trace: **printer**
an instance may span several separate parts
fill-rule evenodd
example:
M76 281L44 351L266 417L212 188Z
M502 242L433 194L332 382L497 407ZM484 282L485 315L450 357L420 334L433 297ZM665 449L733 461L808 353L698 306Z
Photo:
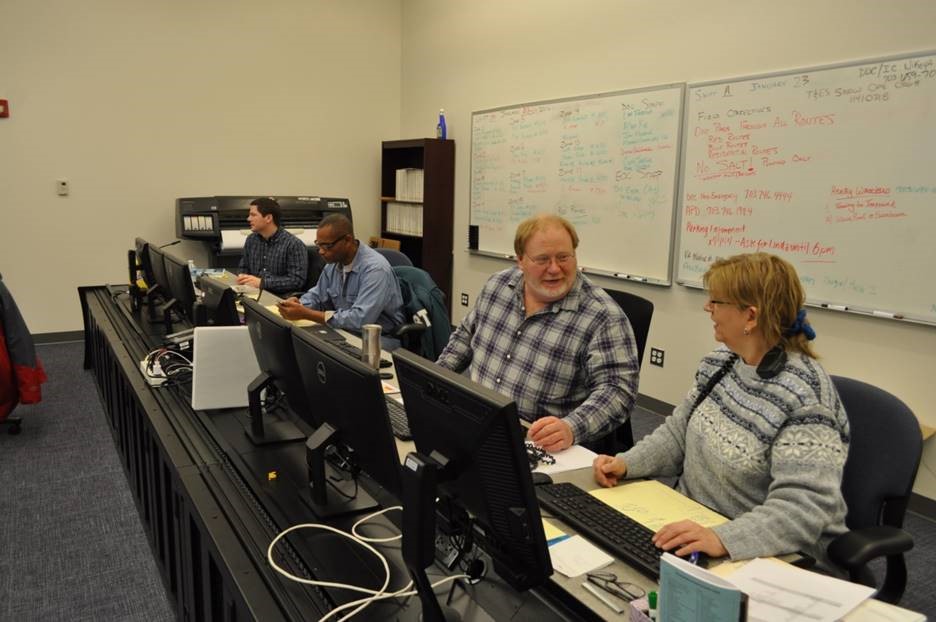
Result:
M234 256L240 257L246 239L250 232L247 218L251 201L263 195L247 196L219 196L182 198L176 199L176 236L180 239L198 240L209 243L220 265L230 264ZM317 227L323 218L334 213L341 213L351 219L350 201L345 198L329 198L310 196L270 196L280 204L282 216L280 225L304 241L307 246L314 246Z

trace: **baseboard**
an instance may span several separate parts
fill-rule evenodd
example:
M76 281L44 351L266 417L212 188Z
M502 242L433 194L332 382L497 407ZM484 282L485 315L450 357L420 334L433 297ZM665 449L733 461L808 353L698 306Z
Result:
M654 398L638 393L636 402L637 406L658 415L665 417L671 415L675 407L675 406Z
M80 341L84 341L84 331L68 331L33 334L33 341L38 345L57 343Z
M908 510L931 520L936 521L936 500L925 497L916 493L911 493L908 505Z

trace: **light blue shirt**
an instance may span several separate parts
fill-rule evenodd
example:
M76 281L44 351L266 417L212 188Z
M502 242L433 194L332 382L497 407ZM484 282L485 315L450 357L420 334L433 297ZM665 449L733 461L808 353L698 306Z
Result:
M402 297L398 281L390 265L384 257L366 245L359 243L358 249L349 271L345 273L342 265L336 262L328 265L324 268L316 285L300 298L300 302L307 307L323 311L334 310L334 315L326 322L334 328L349 330L360 333L363 324L379 323L385 336L405 322Z

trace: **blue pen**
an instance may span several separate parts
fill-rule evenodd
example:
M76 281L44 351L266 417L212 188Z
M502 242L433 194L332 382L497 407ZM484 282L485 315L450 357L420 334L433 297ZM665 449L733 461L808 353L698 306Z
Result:
M692 563L690 564L697 565L699 561L700 555L698 551L695 551L690 554L688 562Z

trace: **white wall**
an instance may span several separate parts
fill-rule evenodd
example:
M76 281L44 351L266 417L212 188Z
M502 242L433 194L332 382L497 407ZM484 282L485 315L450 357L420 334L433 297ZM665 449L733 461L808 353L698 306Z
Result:
M210 195L303 194L349 197L359 238L378 233L380 140L399 138L401 66L401 5L399 0L279 0L269 3L242 0L160 1L70 0L3 0L0 21L0 97L10 100L11 118L0 120L0 269L34 333L79 330L81 322L77 285L126 282L126 252L137 235L159 242L174 239L174 202L177 197ZM56 197L55 178L69 178L71 195Z
M936 3L902 0L885 3L874 0L788 0L784 2L717 0L694 2L683 0L592 0L573 2L558 0L404 0L403 11L402 133L406 136L431 136L439 106L446 108L449 136L457 141L454 296L467 291L473 300L489 274L508 265L501 261L468 255L470 123L472 111L512 104L676 82L708 80L936 48L932 27L936 20ZM936 349L936 328L809 310L820 337L816 343L827 369L832 373L856 377L880 386L902 397L925 423L936 426L936 382L932 381ZM677 286L664 288L597 279L601 285L628 290L653 300L656 308L648 344L666 350L666 367L643 366L640 393L671 403L682 400L699 358L713 346L711 323L701 309L704 294ZM915 490L936 499L936 441L928 441ZM454 321L460 321L468 309L456 305Z

